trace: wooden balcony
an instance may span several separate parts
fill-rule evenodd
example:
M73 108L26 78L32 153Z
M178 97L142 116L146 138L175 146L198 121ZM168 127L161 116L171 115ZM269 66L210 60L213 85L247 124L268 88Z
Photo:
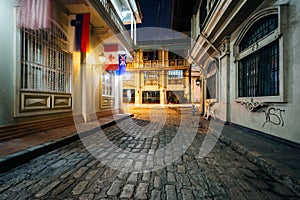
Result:
M138 70L142 70L165 69L185 69L189 68L189 64L186 60L182 59L170 59L168 60L163 61L159 60L152 60L136 61L128 63L127 64L127 70L132 71Z

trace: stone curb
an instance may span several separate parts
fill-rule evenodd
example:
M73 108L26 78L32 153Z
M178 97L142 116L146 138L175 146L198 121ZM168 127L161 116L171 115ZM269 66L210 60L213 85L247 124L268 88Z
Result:
M21 151L12 154L0 159L0 174L10 170L27 162L37 157L47 153L56 149L62 147L78 140L82 137L85 137L93 133L93 130L96 130L98 127L92 129L78 134L77 132L70 136L64 137L51 142L47 142L43 144L37 145ZM117 123L134 116L135 115L131 114L129 115L124 117L107 123L100 126L103 129L114 125Z
M221 135L219 138L220 141L230 146L231 148L247 158L249 160L257 165L264 171L269 175L275 179L288 187L293 191L299 196L300 196L300 180L298 179L285 169L285 168L278 166L277 162L268 158L263 157L261 154L255 151L251 151L246 147L235 141L227 137L228 136Z

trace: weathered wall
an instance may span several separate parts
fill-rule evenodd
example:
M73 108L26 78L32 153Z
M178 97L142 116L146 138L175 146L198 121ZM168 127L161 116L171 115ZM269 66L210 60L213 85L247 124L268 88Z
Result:
M230 82L230 104L231 108L230 112L231 122L257 130L279 137L299 143L300 143L300 125L299 121L300 101L300 78L299 80L300 72L300 52L299 48L300 42L299 38L300 32L300 1L293 0L288 7L288 28L285 35L286 39L285 48L279 51L285 51L286 55L284 58L286 61L283 67L286 74L281 74L280 81L285 81L286 85L283 92L286 92L287 102L268 103L269 107L264 107L257 112L251 112L247 110L245 106L236 102L237 92L237 68L233 55L234 45L243 25L232 34L230 40L231 49L230 72L229 76L231 77ZM280 109L285 111L273 110L267 110L270 108ZM266 8L267 4L263 5L263 7L256 9L259 10ZM276 1L269 1L268 4L271 5ZM278 123L277 126L271 122ZM282 118L279 116L281 111Z

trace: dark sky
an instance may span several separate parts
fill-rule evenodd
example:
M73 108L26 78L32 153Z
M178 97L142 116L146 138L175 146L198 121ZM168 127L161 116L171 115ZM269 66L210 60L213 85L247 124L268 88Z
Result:
M141 10L142 8L143 17L142 24L138 24L137 27L157 27L170 28L170 20L171 14L172 0L140 0Z

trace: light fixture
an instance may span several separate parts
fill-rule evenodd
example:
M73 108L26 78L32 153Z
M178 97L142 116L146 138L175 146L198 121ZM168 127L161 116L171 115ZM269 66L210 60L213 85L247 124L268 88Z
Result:
M100 63L101 64L105 63L106 59L103 53L101 53L98 58L98 59Z
M196 80L196 85L199 86L200 86L201 82L201 81L198 77Z

